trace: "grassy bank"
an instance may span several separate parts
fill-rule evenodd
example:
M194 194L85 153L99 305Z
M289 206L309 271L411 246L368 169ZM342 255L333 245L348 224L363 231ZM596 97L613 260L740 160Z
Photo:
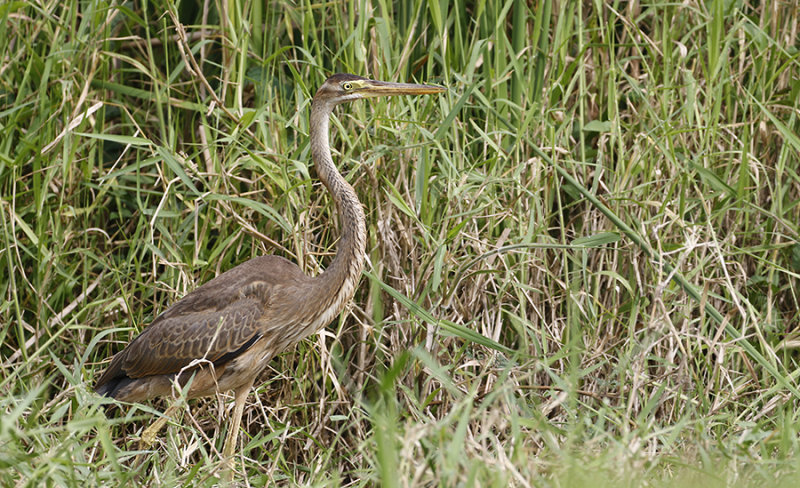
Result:
M332 72L350 72L383 80L437 83L449 88L443 96L357 102L338 111L333 123L334 158L365 204L369 262L351 308L327 329L271 361L246 409L236 479L254 485L373 486L793 486L798 478L798 336L800 285L800 13L791 1L758 8L742 2L627 3L481 2L461 6L433 0L395 7L385 2L78 2L43 1L0 4L0 406L0 485L213 485L217 478L229 403L212 399L189 402L151 450L137 450L138 435L167 405L166 401L108 411L90 388L111 356L173 302L221 272L259 254L281 254L313 276L330 263L338 234L333 203L315 177L307 139L311 95Z

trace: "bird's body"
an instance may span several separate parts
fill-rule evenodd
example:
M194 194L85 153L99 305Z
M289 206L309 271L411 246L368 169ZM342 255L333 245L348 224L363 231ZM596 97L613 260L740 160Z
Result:
M300 340L324 324L325 315L310 307L287 314L287 308L313 298L319 287L292 262L277 256L262 256L250 260L222 274L193 291L160 315L115 358L98 382L97 391L122 401L139 402L155 397L171 395L175 376L184 370L179 380L184 384L195 374L188 391L188 398L207 396L216 392L236 389L260 372L275 353Z
M229 457L233 451L232 441L238 428L245 399L256 378L273 356L325 326L341 312L353 295L364 264L366 240L365 215L353 187L340 175L333 163L328 143L329 117L335 105L346 101L381 95L422 94L442 92L443 88L434 86L379 82L352 75L338 74L330 77L320 88L313 99L310 128L311 150L318 176L334 198L341 222L340 238L336 256L324 272L315 277L306 276L297 265L279 256L257 257L239 265L204 284L164 311L122 351L116 355L95 386L96 391L122 401L137 402L172 393L175 380L183 386L192 378L187 394L191 398L211 395L221 391L235 390L236 394L233 429L229 434L224 454Z

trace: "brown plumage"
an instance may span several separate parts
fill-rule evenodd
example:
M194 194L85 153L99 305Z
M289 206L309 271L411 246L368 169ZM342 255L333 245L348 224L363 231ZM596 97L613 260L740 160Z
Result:
M192 398L210 395L218 391L235 389L245 381L248 373L257 375L272 355L313 331L297 326L309 322L308 314L299 309L290 320L280 320L281 315L291 303L304 303L303 297L317 290L313 285L313 279L303 274L295 264L279 256L262 256L248 261L222 274L193 291L161 314L121 352L115 355L109 367L97 382L96 391L123 401L138 402L159 396L170 396L175 375L195 362L205 366L194 379L187 395ZM264 356L264 360L256 372L250 366L253 354ZM194 371L184 371L179 380L184 385Z
M256 378L273 356L323 327L339 314L353 295L363 267L366 241L365 216L355 191L337 170L332 160L328 142L329 118L334 106L347 101L376 96L438 93L445 89L435 86L379 82L348 74L336 74L327 79L314 96L310 124L311 150L318 176L334 198L341 222L340 238L336 256L326 270L317 277L308 277L294 263L277 256L257 257L239 265L204 284L174 304L160 315L122 351L116 355L95 386L97 392L122 401L137 402L160 396L170 396L176 377L182 386L193 377L188 393L190 398L212 395L219 391L236 390L236 402L233 417L234 423L225 445L224 456L228 459L232 454L246 397Z

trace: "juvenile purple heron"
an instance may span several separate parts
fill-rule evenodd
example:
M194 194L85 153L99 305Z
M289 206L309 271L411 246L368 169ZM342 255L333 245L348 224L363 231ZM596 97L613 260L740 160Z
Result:
M329 117L336 104L375 96L432 94L442 92L444 87L375 81L349 74L336 74L327 79L313 97L310 124L310 141L312 156L319 178L334 198L341 224L340 237L336 256L324 272L315 277L306 276L297 265L279 256L261 256L243 263L204 284L174 304L160 315L120 352L115 356L94 387L97 392L125 402L141 402L155 397L171 395L174 381L185 387L189 383L188 398L196 398L230 390L236 392L232 423L222 455L226 462L232 458L246 398L256 379L272 357L328 324L341 312L354 293L364 265L366 237L365 216L354 189L339 173L333 162L329 146Z

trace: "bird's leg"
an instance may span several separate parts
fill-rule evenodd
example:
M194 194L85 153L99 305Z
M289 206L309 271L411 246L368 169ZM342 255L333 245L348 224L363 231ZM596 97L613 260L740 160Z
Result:
M154 442L156 437L160 431L176 411L180 408L177 403L173 403L164 413L164 414L143 431L139 443L139 449L149 449Z
M177 402L171 405L163 414L163 415L145 429L143 431L138 444L138 449L142 451L150 449L158 434L174 414L180 407ZM144 461L145 457L144 453L141 453L136 456L133 465L138 466Z
M254 382L255 378L251 378L246 383L235 390L235 403L232 418L233 421L227 436L223 450L223 461L227 470L226 477L229 482L232 475L231 471L233 466L233 455L238 439L238 433L240 428L243 412L247 397Z

